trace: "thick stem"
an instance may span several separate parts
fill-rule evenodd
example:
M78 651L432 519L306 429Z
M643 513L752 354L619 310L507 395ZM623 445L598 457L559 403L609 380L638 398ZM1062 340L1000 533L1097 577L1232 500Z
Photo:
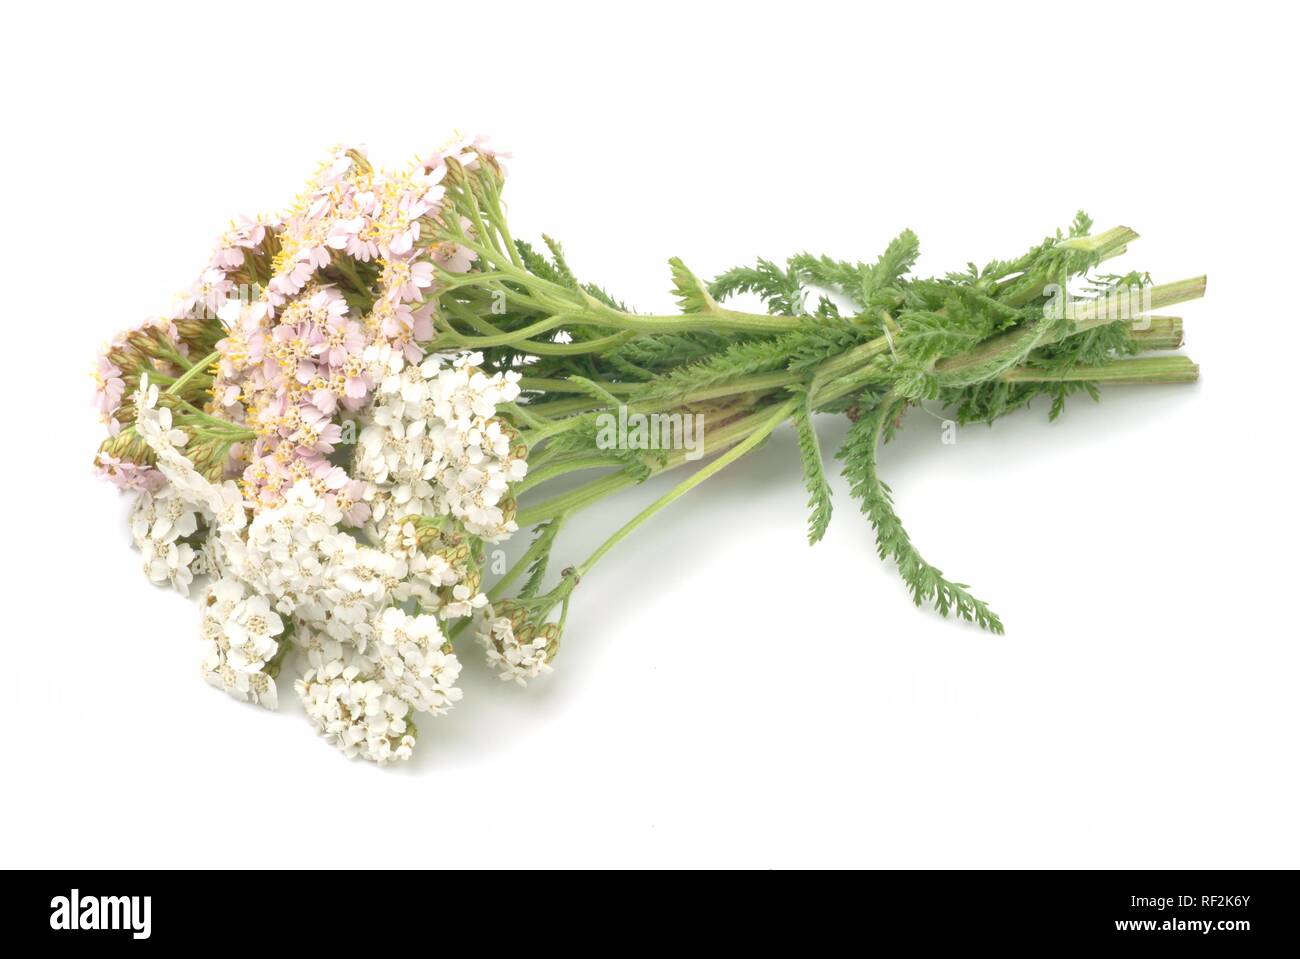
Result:
M1184 339L1183 323L1181 318L1169 316L1151 316L1146 318L1142 328L1130 330L1130 335L1134 342L1143 350L1154 350L1177 349L1183 345Z
M1128 227L1119 226L1091 236L1073 238L1061 241L1056 248L1063 250L1073 249L1086 251L1095 254L1099 263L1126 253L1127 245L1139 238L1137 233ZM1004 289L1023 284L1023 288L998 298L1005 304L1014 307L1023 306L1041 296L1049 283L1056 279L1052 274L1037 275L1027 284L1024 276L1015 277L1003 282L999 289Z
M1078 366L1064 372L1055 372L1022 367L1004 372L997 378L1005 382L1019 383L1038 382L1090 382L1122 384L1191 383L1198 379L1199 367L1185 356L1120 359L1094 366Z
M562 513L571 512L591 504L604 497L641 481L641 477L629 472L620 472L599 477L553 498L520 510L517 517L518 526L524 527L548 520ZM689 456L686 450L673 451L661 465L651 470L653 476L677 468L703 456L710 455L745 439L765 422L770 407L736 419L719 428L708 431L699 456Z
M991 338L969 353L940 361L936 366L936 373L942 375L957 374L996 362L999 357L1014 355L1027 339L1042 333L1034 326L1014 330ZM1116 322L1133 320L1140 315L1121 310L1119 316L1112 316L1107 304L1084 303L1068 313L1059 330L1053 330L1041 335L1035 344L1035 348L1050 344L1083 331ZM1151 287L1145 300L1145 306L1155 309L1203 297L1207 279L1202 276Z
M634 400L628 404L629 412L663 412L700 402L748 393L759 394L798 383L804 375L782 371L775 371L737 377L728 381L671 397L671 403L664 405L668 398L660 399ZM551 401L527 406L531 413L552 418L597 409L601 404L589 397ZM628 393L654 384L601 384L615 393Z

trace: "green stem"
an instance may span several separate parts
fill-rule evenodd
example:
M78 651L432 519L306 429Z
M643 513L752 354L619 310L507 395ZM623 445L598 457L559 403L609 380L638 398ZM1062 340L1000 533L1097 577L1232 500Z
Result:
M526 551L488 592L489 601L496 601L501 595L533 561L539 553L550 547L559 531L559 527L564 521L564 517L562 513L553 518L556 528L547 535L534 540Z
M206 370L209 365L220 358L220 351L214 351L197 361L168 387L165 392L171 394L179 393L180 389L198 375Z
M1119 226L1095 235L1064 240L1057 244L1056 250L1078 250L1094 254L1098 263L1121 255L1126 251L1128 243L1138 240L1138 234L1129 227ZM1024 306L1042 295L1048 283L1056 278L1051 272L1030 277L1016 276L1003 281L999 286L999 290L1010 290L1016 288L1014 292L1008 292L998 297L1001 302L1010 307Z
M710 400L747 393L763 393L798 383L804 378L804 374L779 371L769 373L751 374L716 385L669 397L635 400L628 404L629 413L646 413L663 412ZM531 413L552 419L603 408L598 401L590 397L579 398L526 405ZM576 417L554 424L530 438L535 442L554 436L581 425L581 420ZM612 384L626 387L616 392L639 388L645 384ZM672 403L664 405L669 398Z
M782 403L744 440L693 474L639 513L613 534L585 561L578 567L576 579L586 575L597 562L611 549L653 515L710 477L745 455L769 435L791 414L801 401L800 397L794 397Z
M254 431L243 429L228 421L210 415L183 399L178 398L174 400L186 409L186 418L196 419L201 422L209 424L209 428L205 432L229 438L233 441L248 439L255 439L257 435ZM182 420L182 425L189 425Z
M549 393L584 393L583 389L570 380L553 378L523 376L519 384L522 389L529 390L543 391ZM595 383L611 393L625 393L634 391L642 385L634 383L617 383L593 379Z
M1130 329L1130 338L1143 350L1176 349L1182 346L1184 339L1183 323L1180 317L1164 316L1151 316L1146 318L1143 327Z
M1024 367L1005 371L997 377L1004 382L1022 383L1033 382L1102 382L1116 384L1188 383L1197 381L1200 368L1186 356L1170 356L1127 359L1120 359L1094 366L1077 366L1063 373Z
M490 176L483 179L485 196L488 203L488 217L500 235L504 246L514 265L519 268L524 268L524 264L509 230L506 218L500 202L500 184Z
M561 514L580 509L612 493L637 483L637 477L631 473L620 472L595 479L551 499L520 510L517 516L517 523L522 528L552 519Z
M517 496L536 486L567 474L588 469L623 466L624 462L614 457L596 454L563 459L542 468L534 470L530 469L525 479L513 486L512 492Z
M991 338L969 353L940 361L935 368L942 381L960 385L986 372L994 376L1002 371L998 367L1007 360L1023 355L1028 341L1032 340L1032 348L1038 348L1087 330L1121 321L1130 321L1138 317L1131 314L1112 316L1103 302L1095 305L1085 303L1067 314L1055 327L1044 330L1041 322L1022 327ZM1206 277L1194 278L1155 286L1144 292L1145 305L1155 309L1199 298L1205 293Z
M809 321L806 317L751 314L719 308L708 312L670 315L650 315L632 314L609 307L580 292L534 275L491 248L457 231L454 241L478 254L483 261L491 263L495 272L522 286L538 297L538 302L548 301L561 305L551 313L578 313L582 325L610 326L618 329L645 333L728 330L767 333L786 332Z

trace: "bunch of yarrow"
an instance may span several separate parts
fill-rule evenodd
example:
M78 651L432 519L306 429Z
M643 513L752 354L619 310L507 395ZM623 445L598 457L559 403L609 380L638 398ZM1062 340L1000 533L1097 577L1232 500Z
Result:
M398 171L376 170L359 149L336 149L284 214L234 222L192 286L166 313L116 337L98 358L96 401L109 435L94 458L97 471L134 497L129 529L148 580L199 597L199 668L207 682L241 700L274 709L287 682L319 734L346 754L384 763L412 756L419 714L440 716L458 702L463 640L476 642L499 677L522 685L552 670L575 590L596 562L647 518L753 449L785 422L797 430L815 543L828 527L832 500L813 415L843 415L853 422L838 454L854 498L874 528L880 556L894 562L915 601L1000 633L1003 623L987 605L922 558L904 530L877 470L878 451L909 407L930 404L961 422L989 422L1042 396L1054 418L1073 393L1095 394L1099 383L1177 383L1195 380L1198 369L1182 355L1137 356L1181 345L1181 320L1150 312L1203 294L1204 278L1156 285L1144 274L1100 272L1137 235L1123 227L1095 233L1086 215L1018 257L930 279L911 276L918 240L905 231L872 263L798 254L782 265L764 259L704 283L679 260L669 261L678 311L665 316L636 312L573 273L556 241L537 248L512 237L505 214L503 155L477 139L457 141ZM687 477L611 534L591 556L556 572L551 560L559 531L600 498L688 464ZM613 416L677 415L699 426L692 448L608 441ZM489 553L523 528L532 538L517 560L489 583ZM732 308L739 294L766 312Z

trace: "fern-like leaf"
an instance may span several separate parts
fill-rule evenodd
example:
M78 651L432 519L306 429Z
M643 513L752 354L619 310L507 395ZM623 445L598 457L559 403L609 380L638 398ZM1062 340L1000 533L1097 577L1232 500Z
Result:
M860 299L864 277L871 269L862 264L836 260L826 256L817 257L806 253L792 256L789 261L790 269L806 281L837 292L847 297L859 306L867 305Z
M591 397L603 406L616 409L620 406L622 401L601 386L586 377L579 375L571 375L566 378L584 394Z
M871 303L877 293L895 286L901 278L910 271L919 255L919 240L913 231L906 229L892 240L878 260L863 277L862 301L866 303Z
M560 526L560 520L556 519L538 525L532 549L533 547L539 550L528 569L528 577L518 593L520 598L531 598L537 595L544 580L554 542Z
M808 534L810 544L815 544L823 538L832 515L832 493L826 477L819 443L809 406L806 401L797 411L794 418L798 433L805 485L809 493L808 505L811 511Z
M910 357L919 362L926 362L942 357L955 355L978 344L986 336L979 330L956 326L949 317L930 311L908 311L901 314L899 321L902 331L898 344Z
M717 311L717 304L706 286L688 269L680 258L673 257L669 261L673 279L675 297L684 313L713 313Z
M784 269L767 259L760 259L755 267L741 267L730 270L716 278L710 286L711 294L719 300L741 293L754 293L762 298L769 312L774 315L806 315L805 302L806 295L799 274L794 268Z
M926 562L913 545L893 506L891 490L879 478L877 470L877 451L883 435L901 408L898 400L887 400L861 416L851 429L839 456L844 462L844 473L850 484L852 495L856 498L875 529L878 553L882 559L893 559L917 606L929 603L943 616L953 614L994 633L1001 633L1005 630L998 616L986 604L969 593L966 585L949 581L939 569Z

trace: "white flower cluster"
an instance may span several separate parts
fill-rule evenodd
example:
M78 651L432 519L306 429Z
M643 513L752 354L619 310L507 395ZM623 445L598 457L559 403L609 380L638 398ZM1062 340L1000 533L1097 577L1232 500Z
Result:
M551 672L552 668L549 664L551 643L555 636L554 627L550 626L537 630L515 609L515 616L499 615L490 607L486 607L475 621L477 639L485 650L488 663L503 681L512 681L524 687L528 680Z
M382 672L385 683L398 697L419 710L437 715L444 713L461 698L461 691L454 686L461 668L456 656L443 650L445 641L436 618L427 614L414 616L390 606L381 614L374 658Z
M359 755L379 763L410 758L415 743L414 726L407 721L408 704L387 690L380 682L365 678L361 666L345 665L342 659L333 659L319 668L312 668L294 684L310 721L320 734L350 757Z
M373 484L377 491L373 509L378 523L412 514L449 515L460 521L469 533L493 544L505 539L519 527L503 507L509 484L523 479L528 468L524 452L513 447L515 438L509 427L496 417L497 406L518 398L520 374L512 371L487 375L477 367L484 361L480 353L453 355L431 354L419 364L399 368L387 365L358 441L355 475Z
M150 581L159 584L168 583L183 595L188 595L190 585L199 570L195 569L199 555L191 544L181 540L196 533L198 526L198 512L170 486L154 494L144 490L139 496L130 516L130 527L134 545L141 551L143 570Z
M167 482L158 492L142 491L132 511L130 523L133 540L142 553L145 573L153 583L167 582L186 596L195 575L210 571L216 547L211 534L234 533L246 525L243 498L234 482L216 485L198 473L180 449L189 441L185 433L173 428L171 410L158 407L159 390L142 375L140 388L133 397L138 411L137 432L156 457L156 467Z
M283 505L256 513L244 536L225 543L224 560L226 570L263 595L274 597L276 610L311 628L320 630L341 641L351 642L364 652L374 632L371 621L388 599L388 594L407 574L405 562L380 550L359 544L355 537L338 529L342 514L337 506L319 496L308 481L300 481L287 494Z
M140 493L130 524L149 579L187 592L196 574L213 578L202 597L200 668L206 681L240 699L275 709L278 699L275 679L291 647L304 652L308 667L294 685L313 727L346 754L382 763L410 757L416 734L413 713L443 714L462 697L456 683L462 668L444 631L444 622L491 611L480 585L474 541L499 542L517 529L508 504L509 484L523 478L528 466L512 429L496 417L497 407L519 396L518 373L486 375L479 354L432 355L416 366L388 347L376 347L366 359L378 385L371 403L359 413L361 425L351 479L363 484L371 511L366 525L349 529L346 511L321 483L302 477L275 506L249 502L235 482L214 483L199 472L183 452L189 440L145 376L133 400L138 412L136 428L166 481L159 491ZM488 649L489 663L521 682L547 670L544 637L537 649L506 631Z
M279 703L274 677L266 671L267 663L279 653L280 646L275 637L284 631L283 621L271 608L266 596L249 595L243 584L231 577L223 577L210 585L203 599L201 627L201 668L203 677L211 684L241 699L275 709Z
M277 597L276 608L293 617L301 634L321 637L312 641L312 667L295 686L314 727L346 753L381 762L409 757L414 734L405 717L410 709L439 716L462 696L455 684L461 667L443 635L436 615L413 615L389 604L409 584L410 566L405 556L362 545L350 534L336 529L342 513L303 482L291 489L283 506L258 512L250 524L245 540L233 542L227 550L227 569L262 593Z

